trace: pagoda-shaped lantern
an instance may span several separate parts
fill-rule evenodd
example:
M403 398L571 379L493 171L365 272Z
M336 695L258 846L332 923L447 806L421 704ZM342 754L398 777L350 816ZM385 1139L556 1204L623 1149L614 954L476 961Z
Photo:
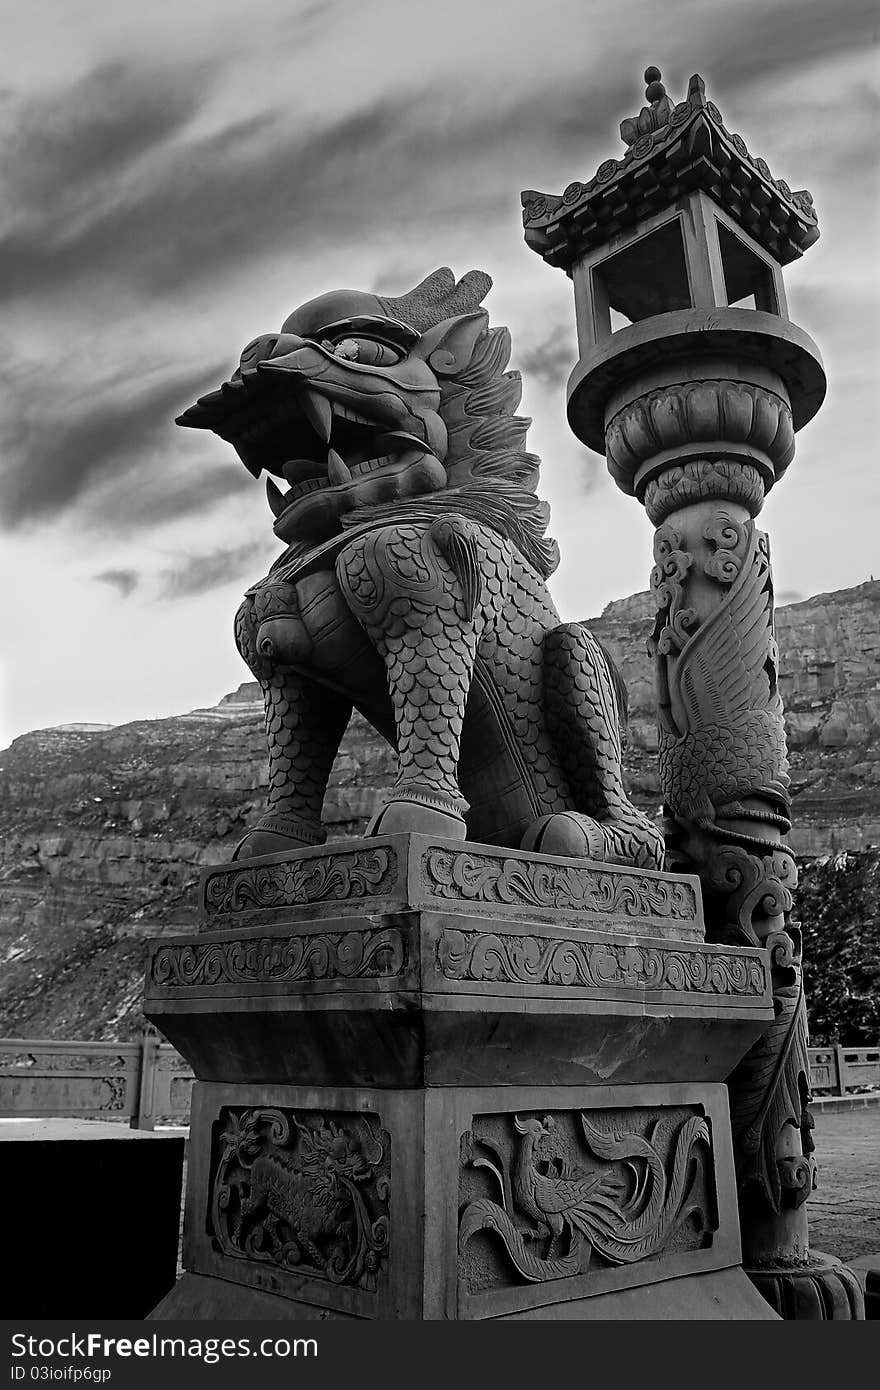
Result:
M561 196L523 193L525 242L573 280L580 358L568 382L568 421L579 440L605 457L617 486L640 501L656 529L651 582L659 609L649 646L655 661L661 782L666 818L667 866L700 874L709 931L717 942L765 945L772 956L776 1021L729 1080L745 1265L766 1298L785 1316L859 1317L863 1301L854 1274L809 1248L804 1203L814 1185L805 1009L801 981L799 932L791 916L797 869L785 839L791 810L782 701L779 695L768 538L754 526L766 494L793 461L795 433L815 415L825 395L825 376L817 346L789 317L781 268L799 257L819 236L811 195L788 187L727 128L698 75L691 79L685 101L672 103L655 67L646 69L646 106L619 128L627 150L603 162L590 180L570 184Z
M627 150L620 159L607 159L588 183L571 183L560 197L523 193L526 242L550 264L565 269L574 285L580 360L569 382L568 418L575 434L589 447L607 455L609 469L620 487L644 500L649 481L663 475L667 449L677 457L737 458L757 466L766 490L778 478L793 457L793 432L808 422L823 402L825 379L818 348L788 317L781 267L800 256L819 236L811 195L773 178L764 160L751 158L740 136L728 133L699 76L692 77L685 102L672 104L655 68L646 69L648 107L620 125ZM633 438L627 407L649 393L706 378L713 367L718 379L771 392L784 408L771 439L768 420L722 418L710 409L688 418L651 418L647 438Z

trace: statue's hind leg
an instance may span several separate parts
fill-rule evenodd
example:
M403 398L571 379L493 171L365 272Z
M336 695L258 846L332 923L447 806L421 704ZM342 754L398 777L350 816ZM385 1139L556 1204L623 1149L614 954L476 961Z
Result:
M236 625L236 637L241 653L260 682L264 698L268 753L268 790L266 811L235 849L234 858L248 858L323 843L327 835L320 819L329 775L353 708L350 701L294 670L273 664L270 658L257 652L254 646L255 625L247 603L240 610Z
M576 802L576 810L545 816L529 827L522 847L565 856L583 856L605 861L658 869L663 865L664 844L659 827L630 802L623 787L621 761L622 693L617 691L609 658L595 637L581 624L567 624L548 633L544 640L544 690L546 723Z
M389 526L352 542L337 562L337 575L348 604L384 661L397 730L398 776L388 798L367 829L369 833L409 830L464 839L466 807L457 779L460 739L477 645L479 570L472 527L463 518L446 517L427 528L413 524Z

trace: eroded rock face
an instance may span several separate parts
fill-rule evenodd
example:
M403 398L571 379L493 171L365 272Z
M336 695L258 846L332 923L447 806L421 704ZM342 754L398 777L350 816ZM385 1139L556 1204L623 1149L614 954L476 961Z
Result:
M195 920L195 882L202 866L225 860L264 804L266 776L262 705L256 683L246 683L212 709L116 727L70 725L23 735L0 758L0 1036L121 1037L139 1030L145 937L191 930ZM794 791L794 848L805 855L880 843L880 582L875 581L778 609L777 622ZM651 668L644 645L655 615L653 602L647 592L612 604L588 625L612 652L629 687L630 710L626 771L631 797L643 809L656 813L660 804ZM359 832L394 773L391 751L356 717L338 754L324 812L333 839Z
M266 775L262 700L257 684L248 682L213 709L116 727L64 726L20 736L0 758L0 1035L119 1038L140 1030L145 937L192 930L195 922L197 876L203 866L230 859L235 845L264 804ZM358 832L371 810L375 787L391 781L390 753L360 721L352 727L339 759L331 809L336 836Z

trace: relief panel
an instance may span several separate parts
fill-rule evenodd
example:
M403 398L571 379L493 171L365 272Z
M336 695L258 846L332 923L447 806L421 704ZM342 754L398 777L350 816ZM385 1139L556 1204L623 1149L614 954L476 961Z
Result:
M461 1141L458 1238L461 1291L474 1295L583 1276L591 1280L614 1268L708 1249L718 1228L711 1126L700 1106L678 1106L659 1109L634 1108L477 1115Z
M213 1127L211 1171L208 1192L207 1231L214 1249L230 1259L271 1266L311 1280L373 1292L387 1270L390 1230L390 1139L375 1115L265 1107L225 1106Z

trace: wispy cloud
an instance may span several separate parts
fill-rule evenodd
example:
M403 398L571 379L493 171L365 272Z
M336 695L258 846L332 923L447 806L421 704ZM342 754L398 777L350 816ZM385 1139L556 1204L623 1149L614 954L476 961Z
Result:
M700 42L701 59L710 70L713 84L728 89L733 100L737 89L768 88L768 79L781 74L790 75L814 63L831 64L837 56L876 47L880 31L876 0L848 0L842 8L829 5L826 0L776 0L770 5L758 0L716 7ZM812 82L812 77L804 74L805 90Z
M96 70L68 90L25 105L10 136L5 185L8 212L0 234L0 262L10 294L19 297L99 273L104 281L120 275L143 292L166 294L288 246L300 256L325 243L357 246L375 229L453 226L464 216L473 220L509 215L517 206L519 169L525 177L550 149L575 155L592 120L602 119L627 82L622 75L594 80L586 94L572 76L571 90L486 91L425 73L425 91L379 90L351 105L342 98L306 118L272 92L264 107L205 133L188 131L212 75L200 68L161 77L130 62Z
M262 543L252 542L231 550L221 549L205 554L185 557L178 565L165 569L160 576L159 597L166 600L194 597L243 576L249 567L266 550Z
M0 112L0 125L5 132L5 174L10 190L18 195L18 207L4 210L7 217L25 208L49 206L70 213L88 192L107 191L107 180L115 173L128 171L137 159L165 143L193 117L202 102L202 85L193 66L173 73L133 58L120 59L98 66L68 85L39 96L33 95L15 103L8 94Z
M121 569L109 569L95 575L94 578L95 582L101 583L116 589L123 599L129 597L137 587L140 581L140 575L138 571L133 569L119 568Z
M572 325L558 325L551 330L547 337L517 353L515 363L529 379L534 378L547 388L556 388L566 380L578 355L575 334Z
M30 364L7 374L3 421L0 430L7 465L0 478L0 520L8 527L49 520L81 504L91 488L109 478L115 482L130 526L143 526L156 520L169 485L156 477L176 451L173 421L176 411L219 378L222 368L200 369L186 378L144 375L132 364L131 373L92 383L80 377L79 365L67 381L62 368L37 370ZM179 508L203 507L213 484L222 496L231 489L224 476L207 474L199 480L198 496L194 484L172 487ZM133 487L131 473L148 458L152 465ZM154 506L147 499L158 490L159 496Z

